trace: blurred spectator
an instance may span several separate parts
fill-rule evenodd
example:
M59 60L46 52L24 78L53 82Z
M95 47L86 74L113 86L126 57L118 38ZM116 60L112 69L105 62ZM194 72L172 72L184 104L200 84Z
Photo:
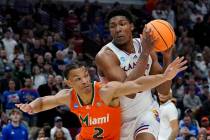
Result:
M4 71L4 78L0 79L0 93L2 93L6 90L9 90L8 84L9 86L8 82L9 84L9 80L14 79L16 87L16 91L18 89L20 89L21 83L19 79L15 79L12 74L12 68L9 66L5 66Z
M41 72L39 67L36 65L34 67L33 65L32 72L33 86L33 88L37 89L40 85L46 84L47 80L46 81L46 77L43 72Z
M38 87L38 91L41 97L49 95L52 95L58 92L57 86L56 88L54 81L55 79L56 78L52 75L48 75L48 79L46 84L41 85Z
M173 11L172 6L170 3L166 3L166 12L167 18L166 19L172 26L174 29L176 26L176 22L174 9Z
M56 131L54 135L54 139L57 140L67 140L67 138L66 138L63 130L61 129L56 129Z
M194 112L198 110L201 106L202 105L200 99L196 94L195 96L195 86L191 85L192 86L189 86L188 90L188 94L185 94L183 101L184 106L185 108L189 108Z
M167 19L167 15L165 9L163 9L163 3L159 2L159 4L158 2L155 8L152 12L152 17L155 19L161 19L166 20Z
M9 65L11 68L12 64L12 63L8 61L6 51L2 49L0 49L0 78L2 78L4 74L5 68L9 68Z
M210 108L210 94L209 94L207 99L204 103L203 101L203 104L200 109L200 112L202 116L210 116L210 110L209 112Z
M205 0L198 0L198 3L196 3L195 7L198 11L200 13L203 15L206 15L208 10L207 6L205 2Z
M4 91L3 94L3 99L2 101L3 105L3 109L7 112L6 113L9 117L9 114L14 107L15 109L15 104L20 103L20 98L19 94L17 90L15 90L15 81L13 80L9 80L9 86L8 84L9 90Z
M177 140L185 140L186 137L191 134L188 128L186 127L182 127L180 130L179 137L178 135Z
M199 131L199 133L197 139L200 140L206 140L206 138L207 134L206 129L201 127Z
M204 85L203 88L203 92L200 96L201 102L204 103L207 99L208 101L208 97L210 93L209 88L209 86L208 85Z
M164 140L175 139L177 136L179 131L178 116L178 112L175 105L174 105L173 101L169 100L170 101L166 101L161 98L161 96L159 96L160 104L160 129L158 137L159 140Z
M65 88L64 81L63 77L59 75L58 74L55 78L55 84L56 88L60 91L60 90Z
M210 140L210 135L207 135L207 139L205 140Z
M28 78L25 78L24 88L20 89L19 91L20 99L21 103L28 103L34 100L39 97L39 94L37 90L35 89L33 89L33 85L32 85L33 83L31 78L30 77L26 77ZM35 126L37 122L37 116L35 115L31 115L24 113L24 119L26 119L29 124L29 126Z
M183 77L177 77L175 80L175 81L172 87L173 91L173 96L176 98L178 107L181 108L183 108L183 100L185 93L185 84L183 79L185 78Z
M44 55L44 59L45 63L52 64L52 54L50 52L46 52Z
M2 128L3 128L7 125L10 120L9 116L5 113L3 112L1 112L0 117L0 132L2 132ZM0 135L1 135L1 134L0 133Z
M195 62L195 65L200 72L202 73L203 77L207 76L207 67L204 60L203 61L203 57L201 53L197 53L196 58L194 62Z
M55 33L54 36L54 41L52 45L52 52L54 57L56 55L54 54L58 52L56 51L63 51L65 47L65 44L63 42L59 33Z
M42 72L43 72L44 63L44 59L42 55L38 55L36 58L35 66L36 64L39 68L41 73Z
M11 122L6 125L2 130L2 132L3 140L28 140L28 131L26 127L21 121L22 117L22 112L17 109L13 109L10 114Z
M46 132L47 134L45 127L41 128L38 132L38 135L36 140L49 140L51 139L47 136Z
M61 129L64 134L64 136L66 139L67 140L72 140L70 133L68 129L64 127L63 126L62 118L58 116L56 117L55 118L54 123L54 127L52 128L50 134L51 132L51 140L56 140L57 137L55 137L56 135L57 130L60 129Z
M210 122L208 117L202 117L201 120L201 127L205 128L207 132L207 134L210 134Z
M5 51L6 49L7 58L11 58L9 57L14 54L14 49L17 44L17 43L13 38L13 32L11 28L7 28L9 29L6 29L4 36L4 39L3 37L2 41L4 45Z
M26 74L29 75L31 75L31 69L32 65L31 58L30 54L25 54L24 66Z
M56 73L56 74L61 75L62 75L65 68L64 55L62 51L57 51L56 53L56 57L53 63L53 68Z
M185 140L197 140L197 137L193 135L189 135L185 137Z
M19 30L23 30L24 28L29 29L33 29L34 25L35 25L34 22L32 15L28 14L28 15L23 16L17 24L17 28L18 26Z
M41 43L40 39L35 39L35 40L32 47L29 49L29 52L32 59L32 62L36 63L37 59L37 58L40 54L41 57L44 53L44 50L42 45L41 47Z
M68 12L68 16L65 20L65 25L68 31L70 32L74 31L74 30L79 28L79 20L77 16L74 11L75 10L69 10Z
M197 137L198 133L198 129L199 129L196 125L192 123L192 119L189 115L185 115L183 119L183 124L180 124L180 129L185 128L183 127L187 127L189 129L190 133Z
M97 73L96 68L92 66L93 67L89 67L88 69L91 79L91 81L100 81L98 76Z
M20 80L22 85L24 85L24 78L26 78L28 76L24 70L24 64L19 60L21 59L15 58L13 61L14 65L13 72L14 79L15 78Z
M21 50L20 46L16 45L14 49L14 53L9 56L8 60L11 62L15 59L19 59L20 61L24 61L24 55L22 51Z

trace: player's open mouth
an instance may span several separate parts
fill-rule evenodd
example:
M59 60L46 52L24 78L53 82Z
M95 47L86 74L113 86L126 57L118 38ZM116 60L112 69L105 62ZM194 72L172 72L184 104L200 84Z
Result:
M124 36L118 36L115 38L120 39L124 38Z
M90 88L89 84L88 86L85 86L84 89L86 89Z

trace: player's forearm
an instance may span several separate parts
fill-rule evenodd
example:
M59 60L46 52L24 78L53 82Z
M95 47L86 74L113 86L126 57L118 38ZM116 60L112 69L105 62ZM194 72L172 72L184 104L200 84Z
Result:
M55 98L52 96L44 96L46 97L42 97L38 98L29 104L32 108L32 113L37 113L47 110L51 109L57 106L57 105L53 103L50 101L48 101L52 98Z
M162 83L163 83L167 81L167 78L162 74L156 74L158 75L153 75L141 77L137 79L134 81L138 86L137 89L138 87L140 91L143 91L151 89L156 87Z
M158 86L157 87L156 89L160 94L167 95L170 93L171 86L172 84L172 80L169 80L167 81L162 84ZM162 73L166 70L167 66L172 62L172 57L170 56L163 56L163 64L164 64L163 68Z
M177 129L173 129L170 135L168 140L175 140L178 134L179 130Z
M149 57L149 53L145 52L142 52L139 58L135 68L131 71L125 80L125 81L129 81L134 80L142 76L144 76L146 68L147 68L148 61Z
M164 56L163 54L163 73L165 71L167 67L173 60L172 61L172 56L171 55L169 56Z
M116 97L128 95L135 93L140 93L138 92L148 90L152 88L153 88L162 83L166 81L167 80L165 76L163 74L159 74L157 75L143 76L133 81L128 81L123 83L119 86L118 87L114 95L114 97Z

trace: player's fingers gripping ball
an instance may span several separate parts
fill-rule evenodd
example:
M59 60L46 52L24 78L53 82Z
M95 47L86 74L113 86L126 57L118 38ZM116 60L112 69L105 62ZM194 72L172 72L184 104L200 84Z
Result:
M173 28L167 21L158 19L157 20L153 20L149 22L146 26L148 27L146 28L151 28L153 30L153 34L155 38L157 38L156 42L155 43L154 49L156 52L160 52L165 51L170 48L173 47L173 43L174 44L176 40L176 36Z

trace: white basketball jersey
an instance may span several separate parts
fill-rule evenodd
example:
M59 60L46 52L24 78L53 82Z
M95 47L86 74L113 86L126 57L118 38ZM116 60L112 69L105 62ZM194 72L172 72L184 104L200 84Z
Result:
M142 112L148 109L153 102L154 99L153 98L151 92L151 90L149 90L135 95L137 96L133 99L129 98L125 96L120 97L120 101L122 112L122 121L125 122L135 120L138 115ZM119 49L111 42L104 46L104 47L108 47L110 49L115 53L118 58L120 62L120 67L128 74L130 73L132 69L134 69L141 54L142 50L142 48L141 43L139 38L134 38L133 40L133 44L135 49L135 53L128 54L125 52ZM152 62L152 60L150 56L149 57L147 68L145 72L145 75L149 75L150 70ZM101 77L102 79L100 80L106 80L105 77Z

